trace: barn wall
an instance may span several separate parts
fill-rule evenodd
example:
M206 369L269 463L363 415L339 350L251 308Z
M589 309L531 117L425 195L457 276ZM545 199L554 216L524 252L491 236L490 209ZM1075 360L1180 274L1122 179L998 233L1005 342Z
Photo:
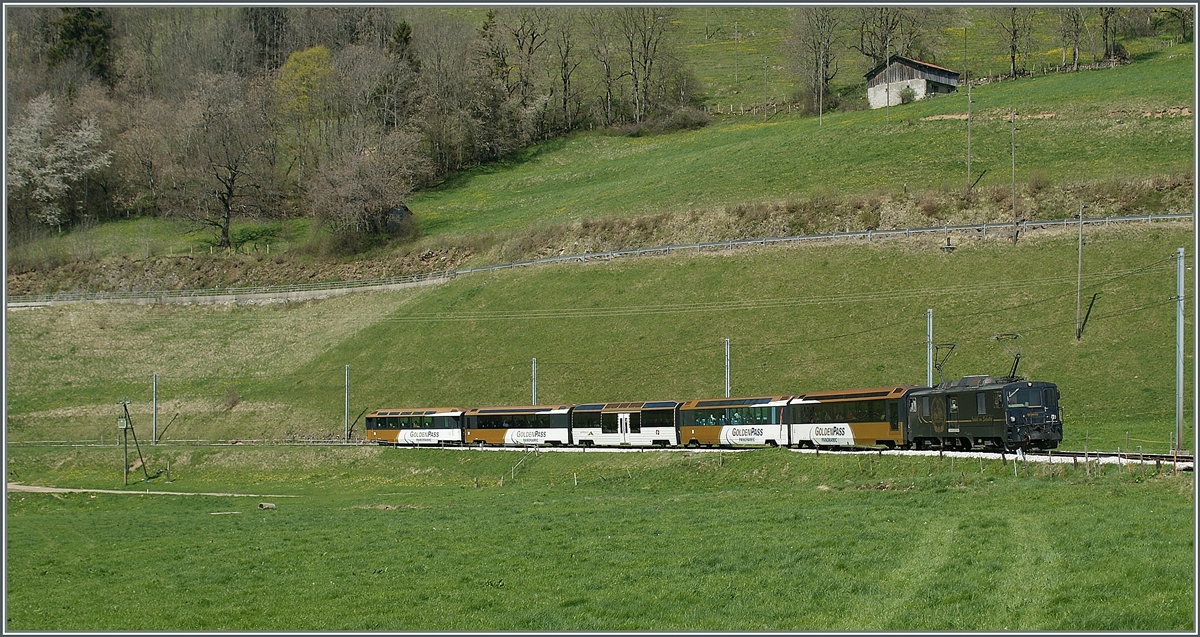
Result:
M894 106L901 104L900 93L906 86L911 86L915 94L915 99L919 100L925 98L927 91L927 81L923 79L911 79L903 81L893 81L890 85L890 95L888 93L888 85L881 84L868 88L868 100L871 109L882 108L889 105L888 101L890 97L890 105Z

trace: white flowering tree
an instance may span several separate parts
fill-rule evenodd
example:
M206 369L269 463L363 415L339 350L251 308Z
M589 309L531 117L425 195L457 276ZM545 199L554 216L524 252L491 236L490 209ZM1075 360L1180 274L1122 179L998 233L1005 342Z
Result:
M111 151L100 152L101 132L93 118L86 118L69 128L56 123L57 106L49 94L43 94L29 101L23 117L16 120L8 129L6 174L8 205L11 212L15 206L23 210L35 221L51 227L61 226L64 220L63 202L72 187L90 172L109 166L112 155Z

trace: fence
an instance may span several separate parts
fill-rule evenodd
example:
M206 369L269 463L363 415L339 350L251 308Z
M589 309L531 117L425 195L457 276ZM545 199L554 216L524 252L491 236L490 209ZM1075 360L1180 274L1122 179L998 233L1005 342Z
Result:
M949 235L953 233L978 233L986 237L989 232L1011 233L1014 229L1022 233L1037 229L1078 227L1079 219L1055 220L1028 220L1017 223L993 223L886 230L855 231L782 237L743 239L616 250L550 257L510 263L385 278L303 284L232 288L217 288L181 290L64 293L11 296L6 300L10 307L30 306L91 301L162 302L191 299L197 302L216 298L277 297L309 293L379 290L453 278L469 274L542 264L605 259L627 256L641 256L686 251L718 250L746 246L861 239L869 241L926 235ZM1118 223L1173 221L1193 221L1193 213L1177 213L1082 219L1084 226L1105 226Z
M324 437L265 439L175 439L161 440L156 444L147 441L142 443L147 450L156 447L181 446L373 446L377 446L376 442L359 438L344 441L334 436ZM111 438L89 439L7 441L7 446L18 447L119 447L123 443L118 435Z

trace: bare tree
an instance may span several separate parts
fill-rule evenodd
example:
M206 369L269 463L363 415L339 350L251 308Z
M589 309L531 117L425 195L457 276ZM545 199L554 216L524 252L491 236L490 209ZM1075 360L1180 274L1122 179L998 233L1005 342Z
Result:
M266 128L255 109L248 107L245 81L233 74L204 74L198 78L193 98L197 102L199 119L193 141L196 145L193 179L196 189L195 207L187 211L189 217L217 230L217 247L231 246L230 231L232 219L261 208L256 196L262 187L261 167Z
M554 57L557 74L560 110L559 118L562 130L569 131L574 129L579 108L578 101L578 92L573 87L573 76L582 62L580 55L578 37L576 33L576 10L572 8L561 8L556 11L550 36L554 46Z
M656 79L655 72L661 50L665 48L664 39L669 29L674 11L668 8L636 7L624 7L617 12L617 24L624 37L626 56L633 100L635 123L640 123L652 110L652 88Z
M288 10L283 7L256 7L243 7L243 18L253 35L254 49L257 64L260 68L271 69L279 68L285 58L284 42L287 26Z
M132 125L117 136L115 155L123 180L132 193L126 205L134 211L155 214L161 212L160 204L166 187L164 181L171 155L168 141L169 129L175 125L171 105L159 100L145 99L133 105Z
M1033 27L1034 10L1022 7L1006 7L995 9L994 21L1005 35L1010 61L1010 77L1016 77L1019 71L1024 72L1028 53L1028 47Z
M587 25L591 39L591 56L597 62L600 72L600 83L603 87L603 125L608 126L616 121L614 113L614 97L617 84L628 72L620 70L620 53L617 39L618 35L615 25L616 20L615 9L602 8L584 13L584 20Z
M535 7L523 7L508 15L504 29L510 37L513 45L511 62L517 78L511 85L517 96L520 107L525 108L529 106L530 99L535 89L534 77L540 52L547 42L547 34L550 29L550 14L546 9Z
M471 88L463 80L469 76L472 59L472 46L475 35L470 25L437 16L430 19L414 23L412 34L413 44L421 69L422 99L420 106L420 119L428 156L436 173L442 174L464 163L472 135L469 110ZM491 69L483 69L482 73L489 74Z
M1114 7L1101 7L1099 11L1102 27L1102 38L1104 46L1103 60L1107 60L1112 59L1115 55L1115 16L1117 15L1118 9Z
M807 92L811 97L813 109L820 111L829 103L828 96L829 83L837 74L836 52L840 45L838 34L841 24L841 10L833 7L804 7L796 11L792 33L793 45L797 51L803 80L807 85Z
M921 35L921 25L917 13L913 8L903 7L873 7L858 9L855 18L858 34L858 44L850 47L871 60L873 65L883 64L889 54L906 55Z
M419 135L412 131L394 130L380 139L379 144L367 147L358 152L347 152L327 164L311 178L306 189L306 200L316 219L336 234L376 234L388 231L389 213L424 179L429 165L419 152Z
M1195 13L1193 7L1162 7L1154 9L1156 19L1167 21L1173 21L1178 23L1180 42L1188 42L1192 40L1193 34Z
M1058 10L1059 14L1060 34L1063 45L1063 62L1065 66L1066 48L1070 48L1072 53L1071 64L1072 71L1078 71L1080 38L1085 27L1087 16L1083 7L1063 7Z

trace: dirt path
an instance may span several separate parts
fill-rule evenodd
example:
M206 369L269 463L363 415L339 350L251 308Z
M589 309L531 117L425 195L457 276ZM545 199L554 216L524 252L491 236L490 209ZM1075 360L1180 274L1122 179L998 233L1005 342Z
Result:
M153 495L202 496L233 497L280 498L300 497L295 495L222 493L202 492L179 492L157 491L131 491L100 489L65 488L34 486L15 483L7 483L7 491L43 493L91 493Z

